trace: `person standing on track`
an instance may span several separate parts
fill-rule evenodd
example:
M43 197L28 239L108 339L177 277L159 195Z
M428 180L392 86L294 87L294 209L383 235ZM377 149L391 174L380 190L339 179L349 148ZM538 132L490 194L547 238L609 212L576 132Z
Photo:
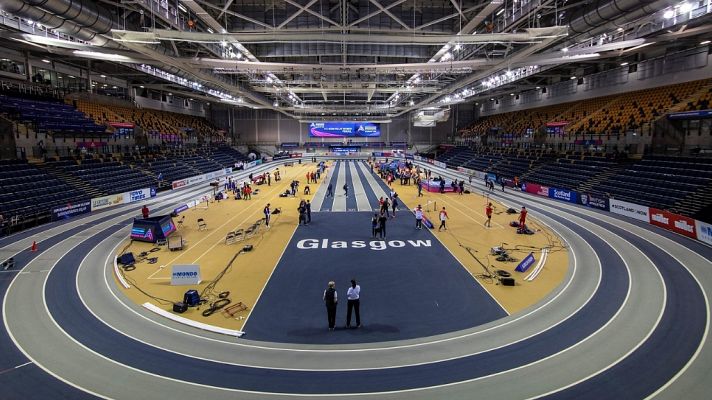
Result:
M327 190L326 197L333 197L333 187L331 183L328 184Z
M348 197L348 185L346 182L343 186L344 194L345 197Z
M486 211L487 220L485 221L484 225L488 227L491 227L491 220L493 208L492 209L492 204L490 201L487 206L485 211Z
M399 194L395 193L392 198L392 202L391 206L392 210L392 218L395 218L396 216L396 212L398 205L398 195Z
M378 219L379 224L378 227L380 234L380 238L383 239L386 237L386 227L387 219L388 219L382 211Z
M519 221L519 223L520 227L524 228L525 226L527 214L528 213L525 207L523 205L520 212Z
M143 218L144 219L145 219L149 218L149 207L148 209L147 205L144 205L141 210Z
M376 238L378 231L379 220L378 213L374 213L374 215L372 218L372 238Z
M264 207L263 212L265 216L265 225L268 229L269 228L270 218L271 216L270 203L269 203Z
M416 220L416 229L418 230L422 229L423 212L422 209L421 205L419 204L414 211Z
M338 298L337 293L335 289L335 281L330 281L327 288L323 294L323 300L325 304L327 310L328 326L330 331L333 331L335 327L335 322L336 310L338 302Z
M347 309L346 328L351 328L351 322L352 308L355 313L356 327L359 328L361 327L360 313L360 284L359 286L353 278L351 284L347 291Z
M443 229L447 230L446 225L446 220L448 219L448 215L444 206L441 211L439 213L439 218L441 222L439 227L438 231L441 231Z
M307 199L305 204L306 216L306 225L308 225L311 221L311 205L310 200Z

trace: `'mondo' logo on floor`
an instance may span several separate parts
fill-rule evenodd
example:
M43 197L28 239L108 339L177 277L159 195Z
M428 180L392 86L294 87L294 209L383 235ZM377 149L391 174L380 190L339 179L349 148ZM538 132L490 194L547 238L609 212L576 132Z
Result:
M390 248L396 248L413 247L417 248L424 247L431 247L431 240L391 240L387 241L383 240L361 241L332 241L328 239L304 239L297 242L297 249L345 249L349 248L377 250L378 251Z

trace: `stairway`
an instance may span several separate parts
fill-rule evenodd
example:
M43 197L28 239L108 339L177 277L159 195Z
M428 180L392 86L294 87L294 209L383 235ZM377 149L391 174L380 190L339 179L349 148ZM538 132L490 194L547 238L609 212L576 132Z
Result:
M621 160L616 164L605 171L597 174L589 180L585 181L578 186L577 191L585 193L592 191L592 188L605 181L609 178L617 174L624 169L635 163L636 160Z
M712 198L712 187L706 186L694 192L678 201L670 210L676 213L689 216L695 216L702 210L711 206L710 201Z
M54 177L78 189L83 191L92 198L105 196L107 194L101 191L82 180L70 174L59 168L53 167L42 162L34 164L36 167L49 175Z
M607 102L602 106L594 111L589 113L585 118L579 120L567 127L567 132L574 133L583 127L584 128L588 126L588 121L595 117L606 109L611 110L611 108L618 100L618 96L613 96L611 100Z
M712 81L709 82L701 86L693 93L689 96L681 100L676 104L671 107L667 112L668 113L681 112L686 110L688 102L691 102L697 99L703 94L707 93L712 87ZM665 113L657 118L659 119L665 116Z

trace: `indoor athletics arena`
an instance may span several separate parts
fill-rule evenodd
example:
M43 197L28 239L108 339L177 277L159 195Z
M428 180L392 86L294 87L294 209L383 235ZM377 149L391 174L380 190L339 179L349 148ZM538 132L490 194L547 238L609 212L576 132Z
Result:
M0 0L0 400L168 399L501 400L549 399L704 400L712 393L712 339L709 334L712 264L712 0L100 0Z

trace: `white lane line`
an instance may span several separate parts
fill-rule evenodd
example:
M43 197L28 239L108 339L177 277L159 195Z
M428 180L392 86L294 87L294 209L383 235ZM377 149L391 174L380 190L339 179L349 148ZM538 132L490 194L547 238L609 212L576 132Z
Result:
M420 347L425 345L442 343L478 335L511 324L536 312L552 303L565 292L572 283L577 270L577 258L573 252L573 270L571 276L562 289L550 300L528 313L496 326L491 327L478 332L467 333L456 337L437 340L428 342L377 348L355 349L331 349L327 350L317 349L299 349L267 347L241 343L234 343L197 335L170 327L149 318L135 311L121 300L112 289L104 273L104 285L116 300L129 311L146 320L163 328L185 335L208 341L242 347L264 350L317 353L341 353L368 352L380 350L396 350L405 348ZM570 318L586 305L595 294L600 284L601 273L599 273L597 284L585 302L568 316L555 324L516 341L496 347L445 359L434 360L418 363L399 365L390 365L386 367L377 367L369 369L385 369L390 368L421 365L445 361L479 354L510 345L530 338L548 330ZM159 349L193 358L202 359L204 358L163 348L154 344L145 342L102 321L108 326L115 331L140 342ZM266 367L211 360L207 360L231 365L244 366L250 366L255 368L278 369L274 367ZM280 368L286 370L311 371L322 371L324 370ZM589 247L593 253L593 248L581 239L584 245ZM352 369L337 369L333 371L348 371ZM86 307L96 316L96 315L85 302ZM601 267L600 260L598 260L598 268L599 272ZM353 369L361 371L366 368ZM572 231L575 236L579 235Z
M356 167L357 162L350 162L349 165L350 172L353 184L353 194L356 198L357 206L357 211L372 211L372 209L368 199L362 182L360 177L357 172Z
M357 163L358 168L360 168L368 183L371 187L373 191L377 198L381 197L385 198L389 197L389 194L385 192L385 191L381 186L376 180L373 175L363 162Z
M348 161L339 161L340 166L337 177L336 183L334 189L334 197L331 212L346 212L346 198L344 194L343 186L347 183L346 180L346 169L348 166ZM349 195L353 196L354 191L353 187L348 187Z
M712 262L698 253L671 239L651 229L637 225L623 219L619 219L612 215L600 214L584 208L575 207L568 204L552 200L551 203L555 204L569 211L576 211L598 221L612 224L629 233L635 235L666 253L673 258L688 271L699 287L705 301L706 311L706 324L704 333L699 345L695 352L685 365L671 379L650 395L646 399L653 398L675 383L675 381L687 371L700 354L709 334L711 317L709 299L703 285L687 265L665 248L659 246L650 239L644 237L625 226L628 226L646 233L652 235L672 246L680 248L685 251L689 251L705 263L712 264ZM544 198L532 197L538 204L545 204ZM517 196L525 197L521 192ZM620 221L625 223L619 225Z
M319 179L322 181L311 202L312 204L312 208L313 212L320 210L325 199L326 194L328 185L328 179L324 178L327 170L332 167L327 167L321 177L325 179Z
M281 261L287 248L288 248L295 233L299 226L295 226L292 233L289 239L285 245L280 256L277 261L274 265L267 280L261 289L255 302L250 308L247 316L242 326L243 331L252 313L260 299L266 287L269 283L274 272Z
M28 365L32 364L34 363L30 361L10 368L9 368L0 371L0 375L13 371Z

